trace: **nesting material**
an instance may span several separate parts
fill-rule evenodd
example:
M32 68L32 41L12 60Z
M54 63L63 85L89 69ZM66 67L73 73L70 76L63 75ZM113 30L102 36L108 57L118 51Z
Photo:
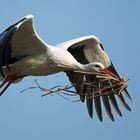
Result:
M98 78L98 83L96 82L90 83L86 83L84 84L89 85L93 88L94 86L94 96L102 96L108 94L113 94L115 93L117 95L123 94L121 93L126 89L127 85L127 81L129 81L124 79L126 78L122 77L119 77L115 75L111 76L112 75L99 73L97 74L96 75L97 80Z
M131 99L131 98L129 94L126 89L128 80L124 80L126 79L123 77L119 77L115 75L111 75L103 73L97 73L96 76L96 80L94 82L90 83L89 84L86 80L82 83L81 87L84 86L88 86L93 90L94 88L94 94L88 98L94 98L98 96L102 96L112 94L120 95L124 91L127 96L127 97ZM21 93L25 91L25 90L37 88L44 92L43 93L42 97L48 95L52 95L56 93L57 94L69 101L73 102L77 102L81 100L72 100L68 98L66 98L71 96L73 97L79 95L74 89L72 84L69 84L65 86L56 86L52 88L49 88L41 87L37 81L36 79L35 81L37 85L38 86L32 87L31 87L24 89ZM82 95L86 97L84 98L87 98L85 95L85 94Z

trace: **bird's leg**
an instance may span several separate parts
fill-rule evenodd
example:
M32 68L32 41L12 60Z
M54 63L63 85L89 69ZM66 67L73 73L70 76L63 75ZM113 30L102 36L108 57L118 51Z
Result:
M0 97L12 83L12 81L9 81L2 91L0 93Z
M5 77L4 81L1 83L1 85L0 85L0 90L6 84L6 86L3 88L3 90L0 92L0 97L12 83L18 79L24 77L24 76L19 76L17 74L12 74ZM7 84L6 83L7 83Z

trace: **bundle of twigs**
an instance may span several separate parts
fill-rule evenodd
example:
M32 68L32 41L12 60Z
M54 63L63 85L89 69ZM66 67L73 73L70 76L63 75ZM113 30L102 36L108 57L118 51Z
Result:
M125 78L123 77L113 76L106 74L104 74L100 73L95 76L98 78L98 82L99 86L97 87L95 83L92 83L92 86L94 86L96 90L94 91L95 95L97 92L99 95L110 94L115 91L115 93L119 95L120 94L124 91L125 88L126 90L127 85L127 81L129 80L125 80Z
M94 89L94 95L87 98L94 98L98 96L102 96L110 94L114 94L115 93L117 95L121 94L126 88L127 86L127 79L126 81L124 77L119 77L115 75L112 76L108 74L102 73L98 73L97 72L96 77L98 80L98 87L96 82L89 83L85 81L83 84L84 86L86 85L90 85L91 88ZM30 87L20 92L23 92L28 89L39 88L43 93L42 97L48 95L56 93L67 100L72 102L76 102L80 100L74 100L76 101L71 100L65 96L75 96L80 95L73 89L74 85L70 84L67 85L63 87L61 86L56 86L52 88L51 89L42 87L38 84L37 80L35 80L37 86L33 87Z

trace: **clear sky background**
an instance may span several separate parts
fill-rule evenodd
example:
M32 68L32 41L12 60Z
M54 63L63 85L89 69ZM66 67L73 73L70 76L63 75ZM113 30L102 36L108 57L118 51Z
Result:
M0 97L0 139L3 140L91 140L95 139L102 140L119 140L117 139L124 140L140 139L139 130L140 132L140 97L139 86L140 60L140 0L61 0L0 0L0 32L1 32L10 25L22 17L28 14L33 14L35 17L35 27L39 35L43 40L52 45L71 39L82 36L94 34L100 38L105 49L111 58L116 68L120 74L125 74L130 80L128 84L130 93L133 99L132 101L127 100L132 110L131 114L120 104L119 104L124 116L120 117L113 111L115 118L115 122L110 121L104 109L103 112L104 119L101 123L97 117L96 113L94 113L94 118L90 119L87 113L85 104L81 103L74 104L70 103L58 96L49 96L42 98L39 89L27 91L22 94L19 94L23 89L35 85L34 79L37 79L42 86L49 87L56 85L63 85L68 84L68 80L65 74L61 73L46 77L30 77L26 78L21 82L15 85L12 85L2 97Z

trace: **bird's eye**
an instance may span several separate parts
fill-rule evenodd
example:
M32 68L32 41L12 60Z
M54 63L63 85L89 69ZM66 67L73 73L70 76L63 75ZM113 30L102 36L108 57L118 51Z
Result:
M96 68L102 68L98 65L95 65Z

